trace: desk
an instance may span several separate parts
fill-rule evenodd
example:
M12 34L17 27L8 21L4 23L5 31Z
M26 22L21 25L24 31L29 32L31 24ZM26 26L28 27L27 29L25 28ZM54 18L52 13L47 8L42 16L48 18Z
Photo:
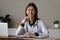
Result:
M10 37L4 36L0 36L0 40L16 40L16 37Z
M10 37L0 37L0 40L60 40L60 38L45 38L41 39L37 38L22 38Z

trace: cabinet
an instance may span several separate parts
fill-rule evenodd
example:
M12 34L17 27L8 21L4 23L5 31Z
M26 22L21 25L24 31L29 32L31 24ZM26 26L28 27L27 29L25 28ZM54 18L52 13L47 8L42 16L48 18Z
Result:
M60 38L60 29L48 29L49 33L49 37Z

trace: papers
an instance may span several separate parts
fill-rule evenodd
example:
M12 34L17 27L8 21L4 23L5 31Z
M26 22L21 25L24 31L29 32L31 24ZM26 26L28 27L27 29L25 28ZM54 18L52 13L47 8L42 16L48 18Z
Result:
M15 37L20 38L48 38L45 36L24 36L26 37L22 36L19 36L21 35Z

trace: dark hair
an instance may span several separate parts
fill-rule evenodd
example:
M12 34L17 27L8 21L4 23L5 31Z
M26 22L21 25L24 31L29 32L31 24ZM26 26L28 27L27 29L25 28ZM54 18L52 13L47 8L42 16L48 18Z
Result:
M36 18L34 19L38 19L38 15L37 17L38 13L38 11L36 5L33 3L29 3L26 8L25 13L26 16L28 16L26 12L29 6L30 7L31 6L35 8L35 12L36 12L34 17Z

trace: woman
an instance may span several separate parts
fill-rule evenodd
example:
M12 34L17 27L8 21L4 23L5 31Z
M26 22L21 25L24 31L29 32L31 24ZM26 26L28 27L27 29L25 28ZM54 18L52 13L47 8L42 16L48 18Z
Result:
M37 15L38 11L36 5L33 3L29 3L26 8L25 13L26 16L22 21L16 32L16 35L24 36L25 37L30 36L28 37L37 36L42 36L43 35L47 37L48 36L48 32L42 20L38 18L38 13Z

